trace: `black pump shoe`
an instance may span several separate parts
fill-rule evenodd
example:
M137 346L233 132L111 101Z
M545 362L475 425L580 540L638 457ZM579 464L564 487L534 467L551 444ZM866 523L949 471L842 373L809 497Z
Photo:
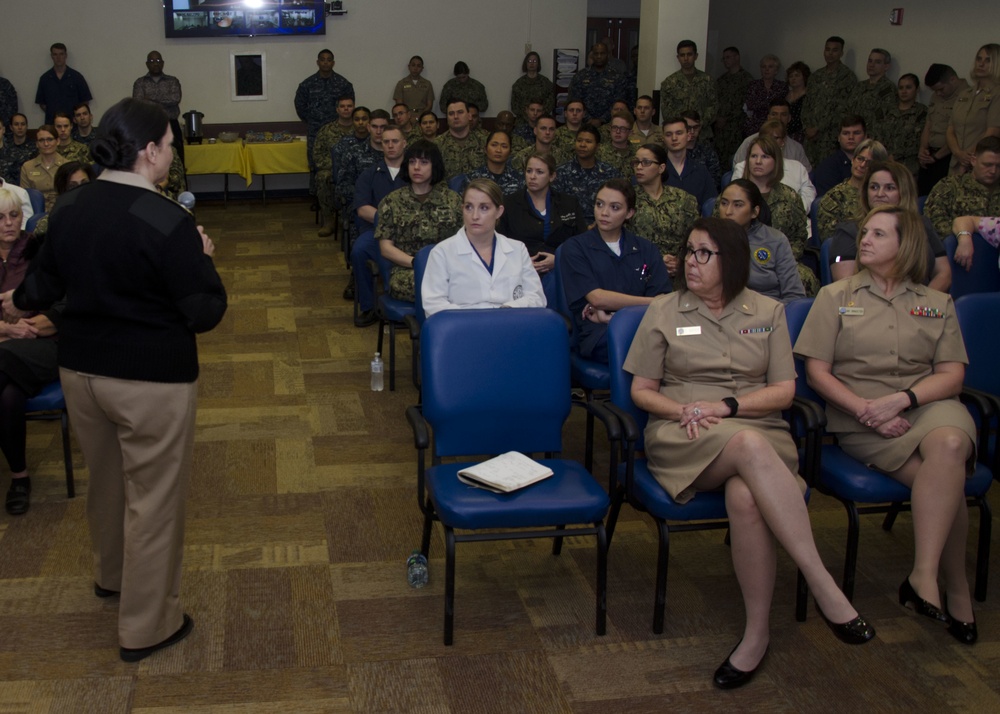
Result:
M950 623L947 629L948 633L961 643L968 645L975 644L978 638L978 634L976 622L962 622L949 615Z
M742 686L748 683L753 677L767 656L769 650L769 646L754 669L747 671L742 671L733 666L728 656L725 661L715 672L713 679L714 685L721 689L734 689ZM730 653L730 658L735 649L739 646L739 642Z
M899 591L899 604L905 606L912 603L912 608L916 613L940 622L948 622L950 618L936 606L920 597L915 591L907 577L900 586Z
M847 644L859 645L867 643L875 637L875 630L860 614L853 619L844 623L834 623L827 618L819 606L817 601L816 609L824 621L839 640Z

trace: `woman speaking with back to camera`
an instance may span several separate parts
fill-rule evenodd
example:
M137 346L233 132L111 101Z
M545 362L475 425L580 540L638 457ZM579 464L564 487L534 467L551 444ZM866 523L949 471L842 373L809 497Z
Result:
M121 660L134 663L185 638L193 628L193 620L184 612L179 598L186 499L192 459L198 372L196 334L217 326L227 307L226 293L211 258L215 247L186 210L157 191L155 185L167 176L172 159L172 133L165 111L154 103L128 98L111 107L102 118L99 137L91 145L93 159L105 169L99 179L61 197L51 215L47 240L13 299L5 295L4 308L41 309L66 295L59 345L60 377L71 417L90 471L87 507L95 566L95 593L99 598L120 595L118 634Z

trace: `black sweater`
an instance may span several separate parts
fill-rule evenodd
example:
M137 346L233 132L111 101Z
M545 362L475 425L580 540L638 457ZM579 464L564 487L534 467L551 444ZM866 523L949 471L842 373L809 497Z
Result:
M176 203L150 190L99 180L63 195L51 215L47 239L13 298L18 308L44 309L65 295L66 300L59 331L59 366L86 373L123 379L173 383L192 382L199 376L195 333L211 330L221 319L227 307L226 292L210 258L203 253L203 245L192 216Z
M551 200L550 233L547 241L543 241L544 223L532 210L530 199L524 189L507 196L504 200L505 211L498 224L497 231L503 235L524 242L531 257L540 252L554 253L557 247L570 237L586 232L587 228L582 211L575 196L551 191Z

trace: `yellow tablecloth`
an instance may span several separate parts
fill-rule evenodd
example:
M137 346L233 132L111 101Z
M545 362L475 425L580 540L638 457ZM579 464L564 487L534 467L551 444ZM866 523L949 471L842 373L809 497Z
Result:
M241 176L249 186L251 182L251 172L248 167L246 153L242 140L233 143L197 144L185 145L185 169L188 174L236 174Z
M245 154L248 173L257 175L280 174L309 173L309 169L307 159L306 142L300 141L294 141L285 143L251 143L245 145Z

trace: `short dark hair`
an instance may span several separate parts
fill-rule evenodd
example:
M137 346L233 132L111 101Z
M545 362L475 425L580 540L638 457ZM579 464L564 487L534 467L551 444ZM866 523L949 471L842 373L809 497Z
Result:
M370 112L370 120L375 119L383 119L391 123L392 118L388 111L378 108Z
M78 110L82 108L86 108L89 114L90 110L91 112L88 102L81 102L76 104L71 108L74 113Z
M129 171L134 167L138 157L138 153L150 143L160 143L169 129L169 119L162 106L150 101L126 97L108 109L101 118L99 135L90 145L91 154L96 163L105 168Z
M604 182L595 194L595 200L600 191L606 189L613 190L621 193L625 197L628 210L634 210L636 205L636 196L635 189L632 185L630 180L623 178L613 178Z
M508 144L512 145L512 138L511 133L505 130L501 129L495 129L489 133L486 140L487 146L494 136L498 134L502 134L508 138Z
M950 65L935 63L931 64L924 77L924 85L931 87L941 82L947 81L958 75Z
M682 119L690 119L693 121L700 123L702 121L700 113L694 109L686 109L679 114Z
M328 54L333 58L334 58L334 54L332 50L325 48L321 50L320 50L317 55L317 59L318 59L324 54Z
M865 119L861 115L853 114L847 114L842 117L839 127L841 129L858 125L860 125L867 135L867 127Z
M426 110L420 114L418 119L418 123L422 121L425 117L429 115L435 119L435 121L438 121L438 118L434 111Z
M17 112L13 114L12 114L10 118L11 122L16 117L20 116L24 119L27 124L28 120L28 119L26 115L22 113L18 112Z
M786 78L789 73L796 72L801 73L805 84L808 84L808 81L811 74L811 71L808 65L801 61L797 61L790 64L786 70Z
M58 168L54 178L54 184L57 194L61 195L67 191L70 178L78 171L82 171L87 174L89 181L94 181L96 177L95 171L90 164L77 161L71 161L62 165Z
M409 61L411 62L414 60L418 60L423 64L425 63L424 62L423 58L419 55L415 55L411 57Z
M674 115L665 117L660 125L665 128L666 126L677 123L684 124L686 128L686 121L682 115Z
M371 115L371 110L361 104L360 106L356 106L352 112L352 117L359 112L363 112L369 116L370 119Z
M736 186L742 190L750 204L752 209L759 209L759 212L755 220L769 226L771 225L771 215L769 206L763 197L758 187L751 180L744 178L739 178L731 181L722 191L719 196L721 197L731 186Z
M735 46L729 46L725 48L724 48L722 52L723 54L727 52L733 52L739 55L741 54L739 49Z
M908 78L912 80L916 88L919 89L920 85L920 81L917 75L913 73L908 73L901 75L898 81L901 81Z
M881 48L876 47L871 50L870 53L878 53L882 55L886 63L891 63L891 55L888 50Z
M781 106L791 109L790 103L783 97L779 97L781 98L776 98L769 101L768 105L768 109L776 107Z
M69 113L62 111L54 113L53 119L60 118L64 118L68 120L72 123L72 117ZM54 126L54 120L53 123Z
M462 99L456 98L451 98L447 101L445 109L447 112L451 105L458 103L462 104L465 108L467 112L469 108L468 102Z
M400 176L405 183L411 183L408 168L409 162L414 159L424 159L430 161L432 167L431 184L435 185L444 179L446 172L443 158L439 148L435 143L425 139L420 139L408 145L404 152L403 161L401 167Z
M595 127L589 124L583 124L576 134L578 136L582 133L586 133L591 134L594 138L597 145L601 144L601 135L599 130Z
M539 72L541 69L541 61L539 53L533 51L529 51L525 56L522 62L522 66L521 71L527 73L527 62L530 56L535 56L538 61L539 67Z
M396 108L401 106L410 111L410 107L406 104L402 102L398 102L394 104L393 103L392 110Z
M987 136L980 140L975 147L975 155L977 157L986 152L1000 153L1000 137L994 136Z
M697 53L697 46L695 42L688 39L686 39L681 41L677 44L676 49L677 53L679 54L681 50L688 47L692 48L695 53Z
M544 163L548 169L550 175L556 173L557 167L556 161L551 152L544 153L536 151L533 151L528 154L524 161L524 166L526 171L528 162L532 159L536 159Z
M571 104L578 103L586 110L586 106L582 99L574 98L567 101L565 108L568 108Z
M654 142L649 142L637 147L636 152L641 149L649 151L653 154L658 164L662 165L667 163L669 159L666 149L661 144Z
M841 46L842 50L845 44L845 40L842 37L833 35L827 38L825 42L828 43L832 42L837 43Z
M65 44L61 42L56 42L58 43L53 43L50 47L50 52L53 50L58 50L67 51L67 48Z
M471 112L474 109L477 113L481 111L479 106L475 102L465 101L467 111ZM450 104L454 102L450 101L447 103Z
M689 235L695 231L705 231L716 244L719 254L715 257L719 262L722 284L723 301L727 304L747 286L750 267L750 254L749 243L745 230L732 220L712 217L704 218L700 217L692 225ZM687 289L685 270L688 240L684 240L678 256L681 266L673 280L674 286L682 291Z
M647 100L651 103L653 103L653 98L649 95L646 94L638 96L636 102L638 102L638 100Z
M469 74L470 72L468 65L463 61L459 61L454 65L453 74L456 76L463 74Z
M555 117L551 114L546 112L540 115L536 120L536 126L538 121L540 121L544 119L551 120L554 122L556 121Z

